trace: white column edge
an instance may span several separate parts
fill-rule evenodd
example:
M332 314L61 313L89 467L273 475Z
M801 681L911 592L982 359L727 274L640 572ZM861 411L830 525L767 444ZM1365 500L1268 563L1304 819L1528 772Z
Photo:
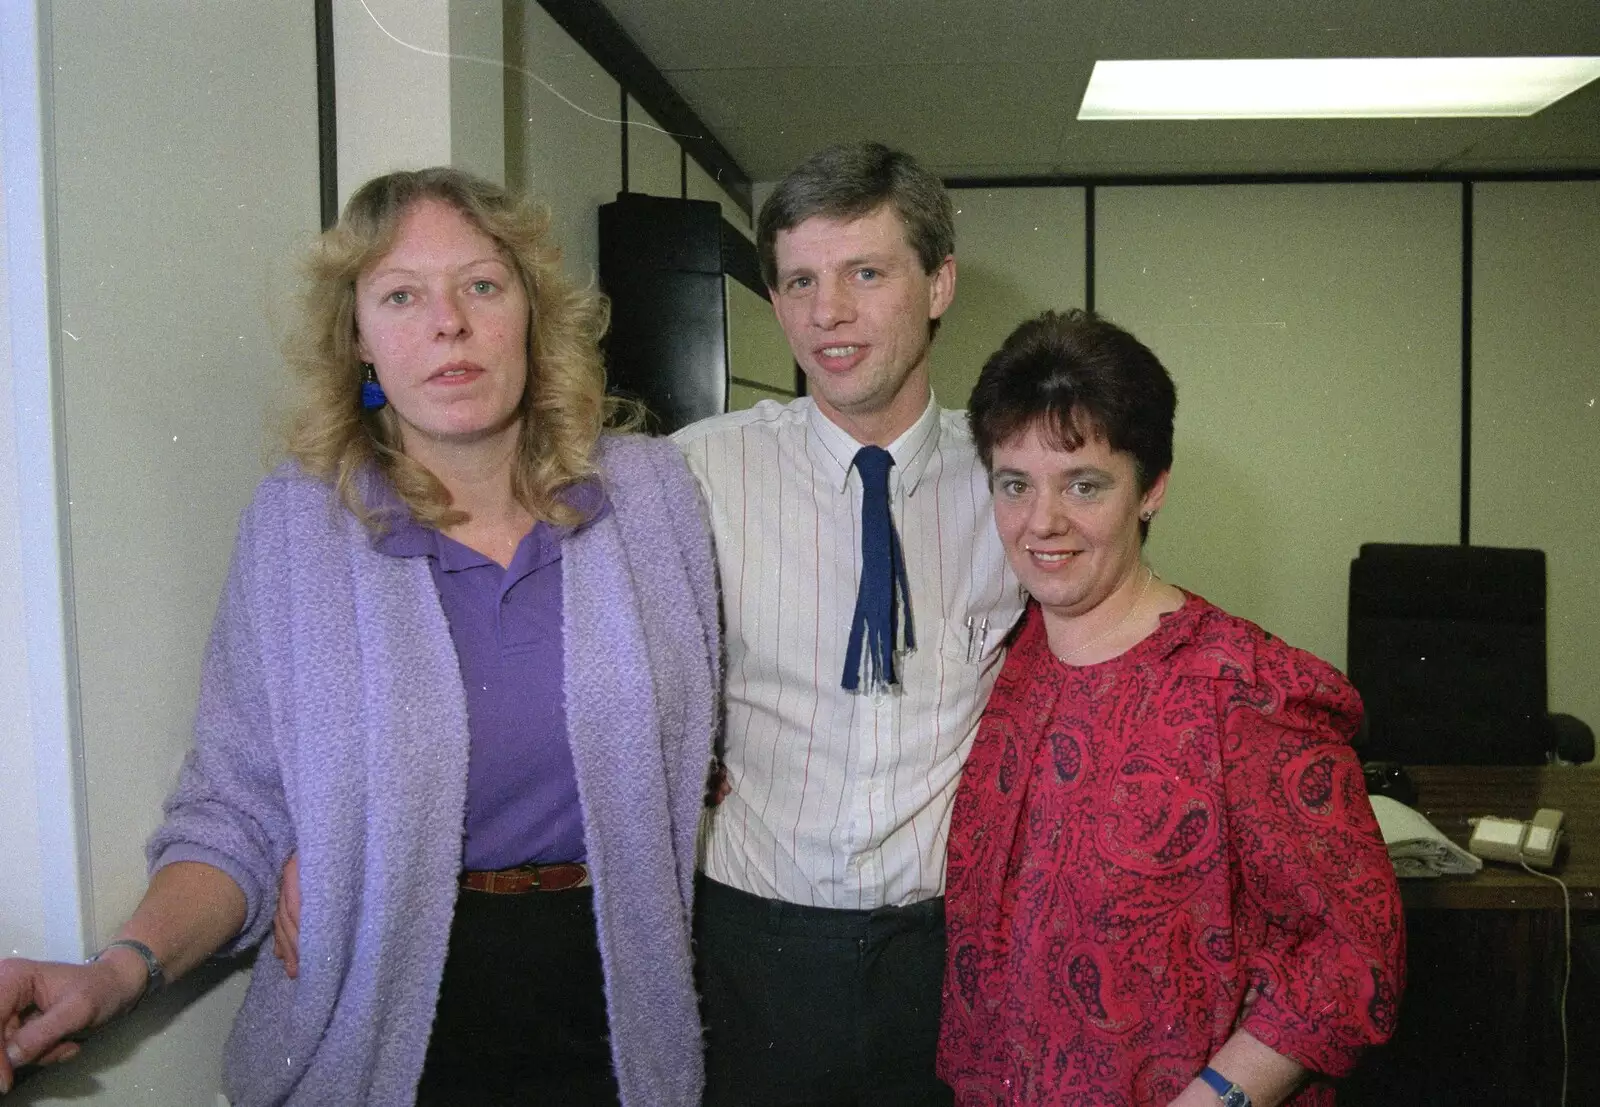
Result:
M49 95L51 10L49 0L0 4L0 95L3 99L7 250L19 506L28 695L35 766L45 958L75 960L85 957L94 938L88 857L87 808L80 720L72 590L66 447L58 341L59 315L56 285L53 128Z

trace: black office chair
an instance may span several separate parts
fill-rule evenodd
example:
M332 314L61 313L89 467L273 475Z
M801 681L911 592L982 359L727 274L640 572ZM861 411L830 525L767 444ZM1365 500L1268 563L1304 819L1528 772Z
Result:
M1363 760L1386 760L1409 764L1538 764L1557 757L1568 762L1593 760L1593 733L1579 719L1547 712L1545 557L1543 551L1448 545L1365 544L1351 564L1348 639L1348 674L1366 702L1366 725L1357 745Z

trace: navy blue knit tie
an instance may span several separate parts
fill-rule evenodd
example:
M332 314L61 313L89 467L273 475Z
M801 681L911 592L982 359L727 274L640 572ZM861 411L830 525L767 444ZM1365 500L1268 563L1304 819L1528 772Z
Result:
M852 462L864 482L861 519L862 557L860 583L843 672L842 687L851 692L857 691L863 675L869 688L884 689L898 682L893 663L901 608L905 611L904 639L907 650L915 646L909 607L909 589L904 561L891 516L888 489L889 469L894 463L890 454L880 447L867 446L860 449Z

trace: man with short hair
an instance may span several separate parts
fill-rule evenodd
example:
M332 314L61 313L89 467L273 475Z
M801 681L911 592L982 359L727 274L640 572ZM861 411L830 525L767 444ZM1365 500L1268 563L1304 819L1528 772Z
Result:
M864 142L830 147L807 160L779 184L758 218L757 247L777 317L807 381L808 397L704 420L675 435L707 496L721 576L726 646L724 759L729 791L710 816L697 904L698 961L708 1030L708 1106L949 1104L952 1093L933 1074L945 953L943 907L945 841L958 777L1000 662L1000 643L1022 609L1019 591L994 534L988 486L961 414L936 407L927 375L930 343L955 290L952 206L940 182L905 154Z

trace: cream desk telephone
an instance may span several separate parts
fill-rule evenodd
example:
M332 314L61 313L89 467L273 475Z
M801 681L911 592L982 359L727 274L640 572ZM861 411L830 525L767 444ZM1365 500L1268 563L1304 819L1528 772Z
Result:
M1539 869L1553 869L1562 834L1562 811L1546 808L1538 811L1530 822L1487 816L1469 820L1472 830L1468 845L1469 852L1483 859L1517 864L1522 862Z

